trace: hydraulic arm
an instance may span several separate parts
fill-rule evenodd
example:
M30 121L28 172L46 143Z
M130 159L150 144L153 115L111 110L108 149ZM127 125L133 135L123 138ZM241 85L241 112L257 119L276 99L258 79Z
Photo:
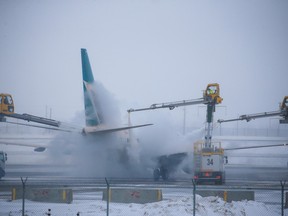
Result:
M145 108L133 109L132 108L126 111L128 112L131 113L129 112L143 111L156 109L165 108L170 108L168 109L172 110L177 107L184 106L199 104L202 104L208 102L205 98L200 98L198 99L186 100L174 102L158 103L153 104L149 107Z
M34 122L47 125L56 127L60 127L60 122L55 120L41 117L35 116L29 114L23 113L25 114L10 113L12 114L0 114L0 119L3 119L4 116L6 116L18 119L24 120L30 122Z
M6 121L5 116L18 119L25 120L29 122L34 122L44 124L51 126L58 127L60 126L60 122L55 120L41 117L35 116L28 114L18 114L14 112L14 104L13 100L12 95L8 94L0 94L0 122L2 121Z
M133 109L132 108L126 111L129 113L131 112L142 111L151 110L163 108L168 108L172 110L177 107L184 106L200 104L206 104L207 106L206 122L205 131L205 142L204 146L207 148L211 148L211 144L213 125L213 114L215 111L215 105L221 103L223 99L220 96L220 89L219 84L215 83L212 83L207 85L206 89L203 94L202 98L187 100L173 102L161 103L157 103L153 104L149 107L145 108Z
M278 116L282 117L282 119L280 119L280 123L288 123L288 96L285 96L279 110L277 111L266 112L253 114L246 115L242 115L238 118L223 120L219 119L218 121L219 123L228 122L234 121L245 120L248 122L251 120L258 118L263 118L267 117Z
M128 110L127 111L128 113L132 112L143 111L158 109L163 108L168 108L171 110L172 110L177 107L184 106L200 104L208 104L213 102L215 103L216 102L217 104L222 102L222 98L220 96L220 89L219 84L215 83L211 84L208 84L206 89L203 94L203 96L202 98L186 100L178 101L174 102L158 103L152 104L150 107L142 108L135 109L131 108Z

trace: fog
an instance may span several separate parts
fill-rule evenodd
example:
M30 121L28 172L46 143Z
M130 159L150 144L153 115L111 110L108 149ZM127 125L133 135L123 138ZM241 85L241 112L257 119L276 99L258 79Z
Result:
M1 91L13 94L17 113L30 113L43 116L47 107L52 109L52 118L69 121L74 117L75 113L83 110L83 102L81 74L80 48L87 48L95 77L103 83L121 102L120 110L123 116L128 108L148 106L154 103L199 98L208 83L216 82L220 84L223 103L227 108L226 117L234 117L242 114L278 110L278 104L288 92L287 81L288 33L287 18L288 2L281 0L276 2L268 0L238 1L173 1L167 0L132 1L128 0L114 1L97 1L93 0L77 1L37 1L31 0L23 1L16 0L12 1L0 1L0 69Z
M99 97L104 97L100 108L108 124L128 124L127 109L146 107L156 103L199 98L208 83L220 83L220 93L224 100L216 109L214 120L221 118L234 118L240 115L278 110L279 104L288 92L287 80L288 56L288 2L283 0L277 2L268 0L236 1L182 1L162 0L134 1L128 0L112 1L83 0L85 1L68 0L56 1L16 0L12 1L0 1L0 68L1 92L11 93L14 99L16 112L44 116L48 115L55 119L84 126L84 114L80 48L87 48L94 76L99 83ZM87 173L86 169L94 175L126 175L127 170L133 171L128 175L138 175L132 170L140 170L141 166L150 167L155 166L149 158L159 154L168 154L192 149L191 143L203 137L206 114L205 105L186 107L186 122L183 121L183 109L150 111L130 114L131 124L154 123L151 127L133 130L134 136L129 145L125 142L119 145L119 139L125 141L128 132L113 136L91 139L80 134L61 134L51 142L53 148L48 150L55 161L61 163L76 164L78 170ZM284 136L288 126L279 126L278 119L271 118L251 122L227 123L228 127L240 128L273 130L284 129ZM108 94L111 101L106 101ZM104 86L110 92L104 91Z
M121 132L96 134L65 133L57 135L50 143L47 149L51 162L56 165L58 164L70 166L72 169L62 170L66 175L100 177L152 177L153 169L157 167L158 156L186 152L192 154L193 150L192 143L202 138L204 131L204 127L188 133L184 135L176 133L173 127L173 122L169 122L163 115L158 115L157 121L163 123L157 127L149 126L152 128L139 128L136 134L136 129ZM87 118L89 119L97 117L103 125L109 127L119 125L120 116L119 108L119 104L111 93L100 82L96 81L89 86L85 96L86 99L91 98L95 102L93 106L97 112L91 114L91 110ZM187 167L188 160L185 160L179 167ZM192 167L191 164L188 169Z
M95 81L90 87L93 93L91 96L93 101L95 101L94 107L97 111L98 117L100 121L100 123L110 125L116 125L121 123L121 116L119 104L114 95L106 89L104 85L99 81ZM88 120L90 118L95 118L95 116L88 116ZM88 96L89 95L84 95L85 100Z

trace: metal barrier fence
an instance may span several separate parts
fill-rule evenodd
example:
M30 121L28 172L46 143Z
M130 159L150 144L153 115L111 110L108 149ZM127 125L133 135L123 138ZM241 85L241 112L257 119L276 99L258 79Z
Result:
M179 182L153 184L153 183L138 185L140 184L124 184L113 181L113 184L106 179L106 184L100 187L90 186L84 186L80 188L73 188L73 201L69 202L58 202L57 193L50 193L57 188L42 189L40 188L33 188L26 185L26 179L22 179L22 193L18 200L13 191L5 196L0 192L0 215L15 216L49 215L50 216L63 215L88 216L97 215L118 216L123 215L127 216L134 215L177 215L182 216L189 215L198 216L207 215L211 216L218 215L232 215L271 216L275 215L288 216L288 185L284 181L273 184L258 186L232 186L224 185L220 186L208 185L198 185L193 181L188 184L179 184ZM41 197L41 200L32 201L27 198L31 189ZM43 203L43 196L49 199L49 193L53 194L53 199ZM60 199L65 198L61 190Z

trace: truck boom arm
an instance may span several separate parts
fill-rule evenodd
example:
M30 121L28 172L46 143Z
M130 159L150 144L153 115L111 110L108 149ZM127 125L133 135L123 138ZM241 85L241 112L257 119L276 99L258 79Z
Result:
M200 104L206 104L213 103L218 104L222 102L222 98L220 96L220 89L219 84L215 83L210 83L212 84L208 84L206 90L205 90L202 98L186 100L178 101L174 102L158 103L153 104L149 107L136 109L130 108L132 109L127 110L128 113L133 112L140 111L144 111L157 109L164 108L168 108L171 110L172 110L177 107L184 106Z
M234 121L245 120L248 122L253 119L260 118L268 117L277 116L283 117L283 119L280 119L280 123L288 123L288 96L285 96L279 110L277 111L266 112L253 114L239 116L239 118L223 120L224 119L220 119L219 118L218 123L229 122Z
M168 109L172 110L177 107L191 105L201 104L209 102L207 100L203 98L201 98L197 99L185 100L173 102L159 103L152 104L151 106L146 108L132 109L132 108L126 111L130 113L131 112L142 111L158 109L163 108L170 108Z
M262 118L276 116L280 116L285 113L282 112L284 111L274 111L270 112L266 112L254 114L243 115L239 116L239 118L223 120L224 119L220 119L219 118L218 123L230 122L233 121L246 120L248 122L257 118Z
M60 127L61 122L51 119L40 117L24 113L25 114L21 114L13 113L9 114L1 113L0 116L1 117L5 116L18 119L24 120L30 122L34 122L47 125L56 127Z

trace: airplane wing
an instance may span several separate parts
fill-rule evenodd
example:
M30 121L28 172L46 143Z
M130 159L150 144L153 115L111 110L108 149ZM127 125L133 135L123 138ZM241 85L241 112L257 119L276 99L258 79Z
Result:
M9 145L20 146L29 147L33 147L35 152L44 152L46 150L47 146L48 145L41 144L43 145L28 143L30 144L26 143L12 142L4 141L0 140L0 146L1 144L4 145Z
M55 138L53 137L55 136L47 135L40 135L42 136L35 135L37 136L29 135L7 135L1 134L0 139L0 145L17 146L31 147L35 149L33 150L37 152L41 152L45 151L48 146L49 141Z
M86 127L83 129L83 133L86 134L100 134L120 131L125 130L136 128L148 126L154 125L152 124L144 124L142 125L128 126L124 127L110 128L106 128L98 126L92 127Z
M58 128L50 126L45 126L33 124L26 124L18 122L17 123L15 122L6 121L6 123L20 125L32 127L47 129L52 130L66 132L74 132L76 131L81 132L81 131L80 127L79 129L73 128L63 128L65 127L61 128L63 127Z

